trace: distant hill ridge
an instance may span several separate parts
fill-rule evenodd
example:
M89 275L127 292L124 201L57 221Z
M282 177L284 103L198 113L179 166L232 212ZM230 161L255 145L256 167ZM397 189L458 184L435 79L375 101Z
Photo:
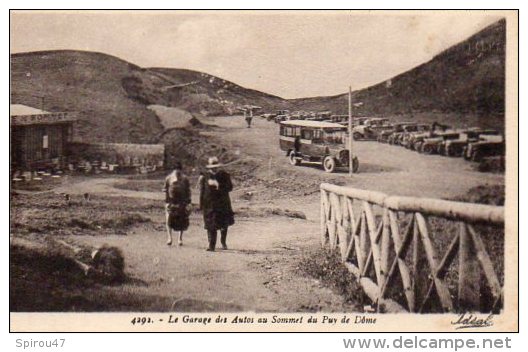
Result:
M232 82L204 73L185 69L163 68L142 68L119 58L101 53L67 50L11 54L11 102L50 111L75 111L79 118L75 131L75 139L103 142L149 142L164 130L164 124L149 106L156 105L178 108L197 115L237 114L237 107L248 104L260 106L268 113L279 109L302 110L330 110L339 114L347 112L347 94L289 100L255 90L242 87ZM388 80L367 88L353 92L353 101L360 104L353 110L356 115L383 115L414 114L420 112L435 112L458 113L462 119L466 113L481 115L485 118L504 115L505 60L505 20L501 20L460 43L440 53L428 62Z
M354 113L358 115L378 114L382 115L401 114L412 114L418 112L448 112L504 115L506 20L500 20L475 34L466 40L443 51L429 61L401 74L373 86L353 92L354 102L361 106L354 108ZM294 106L309 109L328 109L344 114L347 110L347 94L331 96L289 100Z

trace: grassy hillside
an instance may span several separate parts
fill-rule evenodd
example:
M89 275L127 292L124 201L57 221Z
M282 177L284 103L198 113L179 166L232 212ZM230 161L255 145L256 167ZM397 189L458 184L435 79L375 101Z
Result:
M11 102L28 105L50 111L70 111L78 113L79 122L75 125L75 139L83 141L114 142L150 142L164 130L165 116L158 117L148 106L162 106L180 109L198 115L227 115L237 113L237 107L248 104L261 106L267 112L283 109L320 111L329 110L340 114L347 113L347 94L341 95L288 100L244 87L208 74L189 70L165 68L141 68L115 57L99 53L74 51L51 51L16 54L11 55ZM437 121L457 125L478 125L488 127L501 127L504 121L505 55L505 21L502 20L486 28L465 41L442 52L426 63L386 81L365 89L353 92L353 102L362 104L354 109L354 115L373 115L396 116L406 119L414 118L423 121Z
M149 72L165 78L175 85L179 84L192 83L181 87L171 87L167 89L167 97L168 103L172 106L176 106L189 111L208 115L232 114L237 113L236 107L243 105L256 105L261 107L266 110L273 110L289 107L289 102L281 98L255 90L242 87L234 83L208 74L190 70L163 68L150 68Z
M17 54L11 55L11 102L28 105L50 111L69 111L77 113L79 121L75 126L75 139L94 141L131 142L147 142L151 135L161 132L162 127L155 113L141 103L129 98L128 94L122 85L122 79L140 72L140 68L127 62L111 56L90 52L66 51L52 51Z
M188 70L155 68L151 69L141 68L115 57L99 53L75 51L50 51L15 54L11 55L11 102L30 106L50 111L68 111L77 113L79 121L75 126L75 139L83 141L114 142L149 142L164 129L163 122L148 105L158 105L182 109L195 114L211 115L232 114L237 113L237 107L247 104L259 105L267 109L275 109L288 104L284 99L241 87L231 82L206 74Z
M379 84L352 93L354 102L363 104L354 108L354 115L414 115L422 113L449 113L460 114L460 118L470 115L476 115L486 118L504 117L505 61L505 40L506 24L504 19L479 32L466 40L440 53L428 62ZM348 108L347 101L347 94L342 95L291 100L291 103L300 108L311 110L328 109L338 113L346 113Z

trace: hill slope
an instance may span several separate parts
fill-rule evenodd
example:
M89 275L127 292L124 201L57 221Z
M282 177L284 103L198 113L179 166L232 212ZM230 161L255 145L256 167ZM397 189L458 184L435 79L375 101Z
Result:
M329 110L340 114L347 113L347 95L286 100L282 98L239 86L233 83L208 74L189 70L165 68L142 68L115 57L99 53L75 51L46 51L11 55L11 102L31 106L49 111L72 111L78 113L79 121L75 128L76 140L107 142L149 142L164 130L163 122L149 105L179 108L194 114L217 115L237 113L237 107L248 104L261 106L268 113L279 109L302 110ZM379 84L353 92L354 102L363 104L354 109L354 115L394 115L417 116L421 113L433 113L435 119L460 121L470 124L484 122L490 127L503 122L504 111L505 63L505 21L501 20L460 43L442 52L426 63Z
M146 142L152 134L159 133L162 127L155 113L147 109L145 105L130 99L122 86L122 78L140 72L140 68L127 62L111 56L90 52L64 51L52 51L18 54L11 55L11 102L37 107L49 111L69 111L78 113L79 122L75 124L75 138L81 140L123 142Z
M381 115L400 114L412 114L418 112L440 112L473 113L483 115L504 115L505 63L505 42L506 24L504 19L487 27L466 40L440 53L428 62L379 84L353 92L354 102L363 104L354 109L357 115L377 114ZM347 113L347 94L341 95L290 100L296 107L311 110L328 109L338 113Z
M22 104L50 111L69 111L78 113L79 122L75 126L75 137L79 140L106 142L148 142L164 129L162 122L148 106L157 105L180 108L193 113L208 115L233 114L237 112L237 107L248 104L259 105L266 109L276 109L289 104L284 99L257 91L244 88L233 83L204 73L182 69L142 68L115 57L100 53L76 51L44 51L11 55L11 103Z

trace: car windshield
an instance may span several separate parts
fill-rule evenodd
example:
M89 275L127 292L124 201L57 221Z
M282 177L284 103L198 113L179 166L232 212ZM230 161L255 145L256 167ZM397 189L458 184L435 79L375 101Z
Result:
M416 125L416 130L419 131L425 132L430 130L430 126L428 125L418 125L417 127Z
M346 136L347 134L345 130L324 130L323 133L324 142L326 143L335 144L344 144L345 142Z
M369 123L372 126L384 126L389 125L389 121L385 119L373 119L375 120L370 120Z

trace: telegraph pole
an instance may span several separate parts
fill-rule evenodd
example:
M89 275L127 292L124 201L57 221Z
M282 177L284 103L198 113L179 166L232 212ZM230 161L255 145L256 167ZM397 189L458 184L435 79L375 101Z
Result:
M349 118L348 125L349 138L348 138L349 160L349 175L352 176L353 172L353 155L352 150L353 138L352 129L353 131L352 124L352 93L351 86L349 86L348 105Z

